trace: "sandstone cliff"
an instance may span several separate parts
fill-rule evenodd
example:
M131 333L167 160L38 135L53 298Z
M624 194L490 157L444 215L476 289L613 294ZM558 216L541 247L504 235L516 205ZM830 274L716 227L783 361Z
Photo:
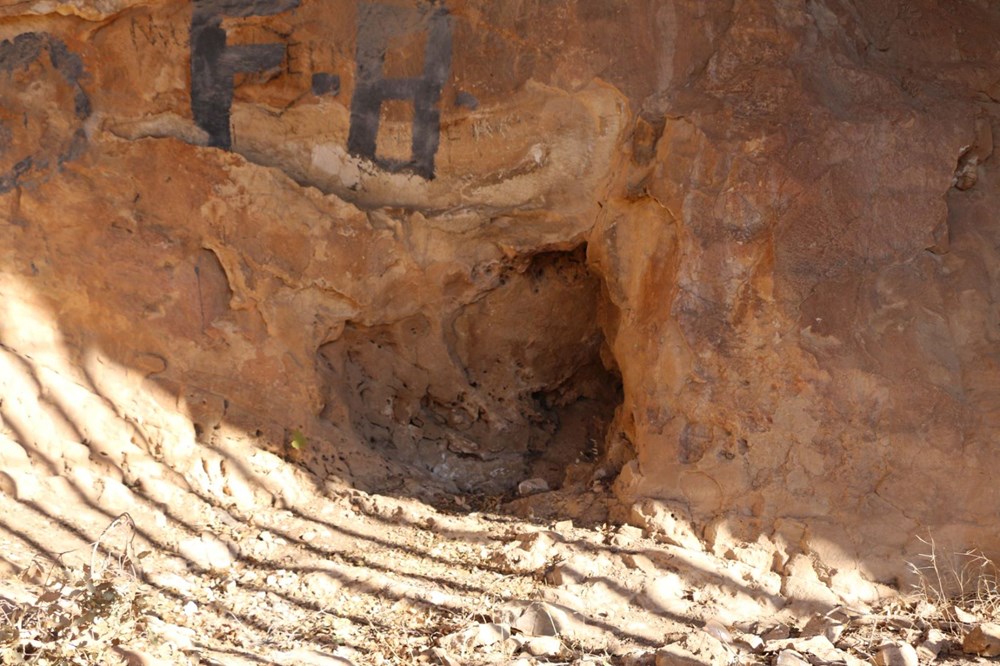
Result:
M226 457L225 441L236 438L301 465L315 483L431 498L437 493L502 494L531 476L550 483L613 478L623 517L654 522L671 513L720 553L761 538L785 558L802 553L837 570L891 582L929 534L956 547L997 551L994 436L1000 421L997 182L992 137L1000 96L1000 10L988 2L859 2L475 1L240 0L59 2L38 0L0 6L0 343L6 370L0 377L0 459L11 482L69 471L45 468L47 457L98 461L129 484L156 485L152 470L202 491L243 497L225 472L251 463ZM295 493L277 482L267 497Z

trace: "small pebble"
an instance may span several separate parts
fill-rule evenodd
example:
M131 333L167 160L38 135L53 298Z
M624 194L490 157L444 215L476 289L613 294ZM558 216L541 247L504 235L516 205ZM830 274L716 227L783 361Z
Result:
M519 495L524 496L550 491L550 488L548 482L541 478L533 478L520 482L518 485L518 491Z

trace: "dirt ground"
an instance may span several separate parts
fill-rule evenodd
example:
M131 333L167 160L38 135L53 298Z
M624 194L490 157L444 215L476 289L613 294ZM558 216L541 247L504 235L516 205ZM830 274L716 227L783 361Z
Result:
M923 649L938 634L946 654L948 640L925 596L910 602L890 599L874 607L813 604L787 598L788 583L734 558L717 557L658 530L606 522L612 499L600 481L508 501L437 495L436 506L415 499L370 494L346 487L319 489L300 484L293 503L276 497L275 506L240 509L234 498L200 493L180 478L130 486L82 466L73 473L30 476L4 474L0 505L2 551L0 661L7 663L67 664L646 664L867 663L894 640ZM273 473L301 480L301 470L272 456Z
M706 541L675 515L646 500L627 507L616 501L601 461L585 454L566 464L565 484L557 490L495 497L452 494L369 449L343 450L296 433L269 452L259 438L223 422L199 432L171 394L137 386L130 372L95 356L84 373L61 353L0 347L0 664L273 664L290 665L358 664L609 664L629 666L684 664L906 664L977 659L961 652L1000 655L1000 626L990 624L1000 606L993 563L967 556L959 568L942 558L916 563L923 589L898 591L857 578L872 603L844 599L852 588L828 570L822 580L804 553L781 553L767 539L707 550ZM371 480L391 468L380 493L362 491L335 470L363 469ZM976 584L958 601L943 596L941 580L957 572ZM332 460L324 479L313 471Z

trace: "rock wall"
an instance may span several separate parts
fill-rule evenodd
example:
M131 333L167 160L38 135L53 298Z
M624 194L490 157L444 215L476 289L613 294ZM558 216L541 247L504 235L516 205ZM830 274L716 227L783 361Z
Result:
M983 30L999 18L991 5L971 3L945 10L932 4L814 3L784 12L768 3L740 3L708 66L684 87L670 89L650 108L647 134L636 132L626 200L605 208L591 238L591 258L606 282L614 314L607 332L624 380L625 400L616 425L638 454L619 481L620 493L669 497L698 519L719 516L706 535L725 551L732 536L751 542L762 532L840 568L860 557L877 577L888 578L903 557L928 550L921 539L994 549L992 500L995 334L993 221L980 202L991 196L994 106L988 92L996 75L996 52ZM658 134L655 148L643 137Z
M238 0L62 2L38 0L0 8L0 303L2 348L32 367L57 370L132 422L133 431L106 435L106 450L122 437L192 477L193 451L211 449L223 424L333 483L343 479L385 492L501 494L532 475L559 486L568 469L618 475L614 489L635 520L685 519L720 553L762 538L791 562L797 552L825 563L824 576L853 569L889 581L922 546L919 537L996 552L993 435L999 422L996 182L992 136L998 101L1000 11L988 2L811 2L505 1ZM17 426L15 384L7 381L0 405L7 446L33 447ZM69 432L51 435L93 446L95 437Z

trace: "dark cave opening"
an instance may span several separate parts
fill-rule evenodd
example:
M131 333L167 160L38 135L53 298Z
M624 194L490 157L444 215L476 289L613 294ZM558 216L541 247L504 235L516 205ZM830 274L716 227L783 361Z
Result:
M410 471L413 479L427 488L460 495L485 496L512 495L523 480L543 478L550 489L560 488L569 476L580 477L579 467L596 466L604 454L604 437L622 399L620 376L601 361L609 356L600 323L601 282L586 266L586 244L567 251L550 251L517 258L498 269L495 282L473 300L437 318L422 312L393 323L366 325L349 322L340 338L319 348L320 367L331 395L329 404L343 406L324 414L326 419L349 422L353 431L377 453Z

